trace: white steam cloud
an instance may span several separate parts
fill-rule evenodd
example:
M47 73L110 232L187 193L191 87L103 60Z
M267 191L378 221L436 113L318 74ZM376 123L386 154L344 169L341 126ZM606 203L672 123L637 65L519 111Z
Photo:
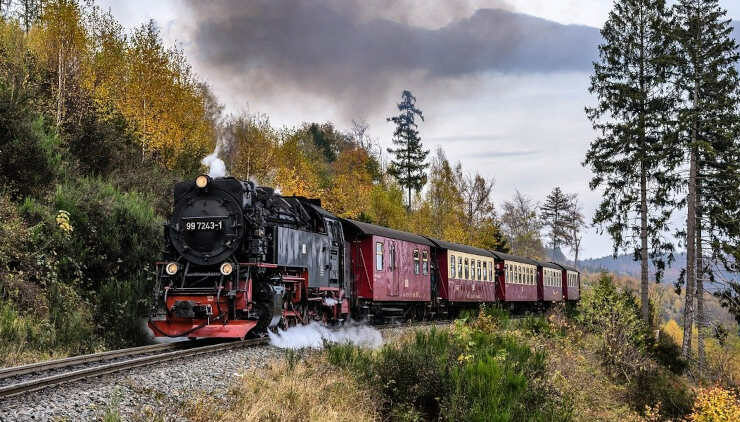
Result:
M288 349L297 349L308 348L319 349L323 348L325 343L352 344L368 348L375 348L380 347L383 343L382 334L376 329L367 325L353 324L349 324L337 329L331 329L316 322L312 322L307 325L300 325L292 327L286 330L278 330L278 333L268 332L272 345L279 348Z
M208 175L213 178L220 177L225 177L227 174L225 164L218 156L218 146L215 151L211 154L205 157L201 162L201 163L209 168L209 172Z
M201 164L208 167L209 169L208 175L213 178L224 177L228 175L224 161L219 158L218 156L222 149L229 150L230 140L225 138L227 134L225 133L218 137L214 151L202 160Z

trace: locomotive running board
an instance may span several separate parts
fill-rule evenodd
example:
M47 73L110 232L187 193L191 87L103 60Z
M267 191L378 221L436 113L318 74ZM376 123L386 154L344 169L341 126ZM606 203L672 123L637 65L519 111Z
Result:
M244 339L247 333L257 325L257 321L247 320L229 321L226 325L216 322L199 328L185 335L187 337L229 338L239 338ZM185 333L200 326L203 322L196 321L192 322L179 321L175 322L171 321L158 321L152 320L147 323L156 337L176 336L180 333Z

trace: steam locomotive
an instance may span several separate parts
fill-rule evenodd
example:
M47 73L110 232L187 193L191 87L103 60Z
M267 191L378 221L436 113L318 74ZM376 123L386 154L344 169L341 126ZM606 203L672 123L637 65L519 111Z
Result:
M157 277L154 292L154 304L148 324L155 336L245 338L248 334L310 322L339 323L352 316L380 320L399 318L431 318L481 303L494 302L540 303L544 301L577 300L580 293L580 275L574 268L552 263L543 263L360 222L339 218L322 208L319 200L277 194L273 189L231 177L215 178L200 174L195 180L175 184L173 215L164 227L166 242L163 260L156 263Z

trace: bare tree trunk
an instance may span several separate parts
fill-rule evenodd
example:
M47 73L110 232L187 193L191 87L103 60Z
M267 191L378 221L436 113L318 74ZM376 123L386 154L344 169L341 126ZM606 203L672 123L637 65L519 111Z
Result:
M56 123L58 128L61 123L62 107L63 97L62 93L64 80L63 79L63 50L61 46L58 51L58 81L57 104Z
M640 230L641 244L641 249L640 253L641 257L641 314L643 321L650 324L649 315L649 295L648 291L649 287L648 278L648 261L647 204L647 177L645 165L643 162L641 165L640 188L641 203L640 208L641 232Z
M705 365L705 346L703 329L706 327L703 296L704 291L703 287L704 267L702 241L702 202L700 198L701 182L697 177L696 182L696 281L696 314L695 319L698 332L697 344L699 371L700 377L703 376Z
M696 149L693 145L695 137L695 132L692 128L692 145L689 158L690 164L688 186L687 209L687 234L686 245L687 249L686 274L686 286L684 316L684 336L682 346L682 356L687 359L690 358L692 353L691 349L693 318L693 301L696 289L695 287L696 273L695 269L696 257L696 153Z

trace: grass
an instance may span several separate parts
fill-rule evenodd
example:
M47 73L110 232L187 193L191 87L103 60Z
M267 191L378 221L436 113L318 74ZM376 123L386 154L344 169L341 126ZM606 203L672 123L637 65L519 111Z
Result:
M217 401L209 396L201 396L188 403L185 416L194 422L205 421L304 421L355 422L380 420L371 389L363 386L351 375L330 364L321 356L311 356L302 360L280 360L272 362L265 368L244 372L229 392L228 399L225 403Z

